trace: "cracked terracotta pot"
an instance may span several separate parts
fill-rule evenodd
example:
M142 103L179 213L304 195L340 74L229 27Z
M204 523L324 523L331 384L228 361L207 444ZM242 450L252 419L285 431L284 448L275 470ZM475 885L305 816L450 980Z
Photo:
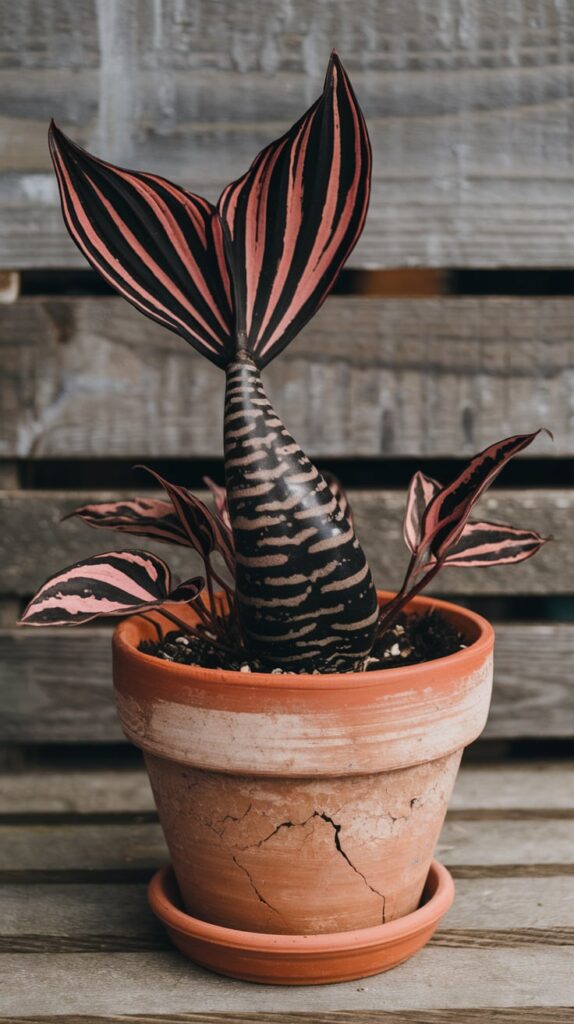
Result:
M192 917L227 928L278 935L312 935L372 928L414 912L419 904L464 747L480 734L487 718L492 680L493 629L479 615L445 602L418 597L409 608L423 612L433 604L461 631L468 646L453 655L417 666L360 674L286 676L228 672L163 662L138 650L139 641L153 637L152 625L136 617L119 624L114 636L114 676L117 704L124 732L143 752L184 907Z

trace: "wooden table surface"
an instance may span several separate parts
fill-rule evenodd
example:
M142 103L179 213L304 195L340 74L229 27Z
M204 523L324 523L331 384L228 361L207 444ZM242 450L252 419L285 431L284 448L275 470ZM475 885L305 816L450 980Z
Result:
M437 853L456 879L456 902L428 947L413 959L389 973L361 981L320 987L282 988L254 985L218 977L186 961L169 943L148 909L144 883L167 856L145 774L137 770L56 772L32 771L4 775L0 799L0 1018L12 1021L89 1022L120 1021L142 1022L249 1020L305 1021L404 1022L426 1024L498 1021L508 1024L551 1024L574 1020L574 764L558 761L475 765L462 768Z

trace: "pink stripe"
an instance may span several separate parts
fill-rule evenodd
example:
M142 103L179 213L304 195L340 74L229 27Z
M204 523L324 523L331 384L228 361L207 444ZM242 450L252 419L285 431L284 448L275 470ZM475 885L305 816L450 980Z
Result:
M288 189L285 201L287 212L282 251L265 313L259 332L259 338L262 337L273 314L289 273L302 220L303 178L303 171L309 136L318 108L315 108L311 116L301 126L291 143L290 152L289 181L293 183ZM295 156L298 139L302 140L297 159Z
M326 210L322 218L322 225L329 216L329 224L324 226L318 234L294 300L271 336L261 350L263 356L281 336L313 292L324 272L328 267L345 233L354 209L361 173L359 124L355 106L350 104L355 128L355 173L337 227L329 239L327 238L332 226L337 188L330 185L327 197ZM340 126L336 87L333 92L334 116L334 157L333 164L338 179L340 167ZM322 300L331 288L331 281L320 299ZM345 253L341 262L347 257Z
M231 284L225 256L224 242L221 222L217 213L213 213L211 224L212 238L221 280L223 285L230 313L232 309Z
M94 190L111 219L121 231L133 250L147 267L152 271L168 290L177 298L180 303L199 323L214 340L221 346L221 339L198 313L197 311L173 281L159 266L133 234L120 216L98 187L85 171L85 176ZM213 352L219 351L204 340L203 343ZM92 241L99 236L93 234Z
M270 147L264 157L253 179L248 183L249 187L246 214L246 228L245 251L246 273L246 332L249 337L252 327L253 309L265 253L265 240L268 196L272 174L278 159L287 142L286 138L275 150Z
M167 326L180 325L208 349L215 351L193 328L148 293L143 290L140 285L122 265L122 273L124 280L149 301L146 302L133 296L124 286L121 279L111 274L106 266L89 251L82 236L75 227L68 206L68 195L87 237L93 242L98 252L113 265L119 261L112 255L103 241L92 230L91 224L75 191L64 164L60 161L58 153L55 165L61 188L62 205L70 233L89 260L108 282L136 306L146 312L153 311L155 317Z

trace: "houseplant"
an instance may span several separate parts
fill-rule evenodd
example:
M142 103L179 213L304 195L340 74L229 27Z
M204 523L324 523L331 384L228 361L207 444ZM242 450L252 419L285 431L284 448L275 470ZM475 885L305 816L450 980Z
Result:
M362 230L369 199L371 155L367 129L339 57L331 56L322 96L291 129L259 154L245 175L225 189L216 207L156 175L119 169L83 151L52 124L50 141L66 225L87 259L131 304L184 338L225 372L225 490L213 485L214 511L185 489L154 474L167 496L84 506L74 513L93 525L192 547L203 558L205 574L174 585L164 560L141 549L109 552L70 566L44 583L21 618L26 625L78 624L100 615L133 615L114 634L114 679L120 719L126 735L143 750L176 875L163 870L151 884L151 901L178 945L200 962L240 977L289 983L359 977L398 963L426 941L453 895L446 869L430 864L463 748L479 734L486 720L492 677L492 629L483 619L461 608L417 596L442 567L510 563L532 556L545 541L532 531L470 519L474 504L512 456L529 446L538 432L511 437L486 448L446 487L417 472L409 488L403 533L411 558L398 594L377 593L341 485L319 473L282 424L265 394L260 371L290 342L323 302ZM430 661L417 658L421 631L446 643Z

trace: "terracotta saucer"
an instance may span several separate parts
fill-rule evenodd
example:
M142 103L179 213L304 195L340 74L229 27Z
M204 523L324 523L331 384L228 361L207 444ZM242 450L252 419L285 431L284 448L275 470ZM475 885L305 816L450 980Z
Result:
M310 985L355 980L385 971L403 962L426 944L436 929L437 923L450 907L454 896L454 883L447 869L436 861L432 861L420 907L410 914L386 924L359 930L317 935L286 935L234 930L200 920L189 915L182 909L176 882L171 866L164 867L151 879L148 892L151 909L164 925L172 941L185 956L217 973L252 982L281 985Z

